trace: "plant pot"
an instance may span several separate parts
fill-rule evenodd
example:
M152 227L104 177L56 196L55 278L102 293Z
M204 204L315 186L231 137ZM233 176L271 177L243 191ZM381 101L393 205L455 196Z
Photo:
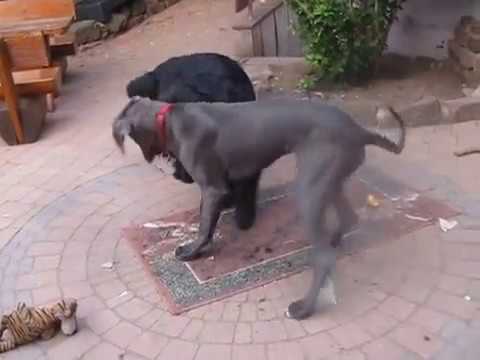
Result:
M37 96L33 97L22 97L19 102L20 111L23 127L25 143L32 143L37 141L44 127L47 110L46 96ZM10 120L8 111L4 103L0 101L0 135L8 145L17 145L16 137L14 128Z

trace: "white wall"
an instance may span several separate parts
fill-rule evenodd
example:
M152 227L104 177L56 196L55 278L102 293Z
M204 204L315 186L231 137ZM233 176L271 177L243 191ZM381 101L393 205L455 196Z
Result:
M480 18L480 0L407 0L404 4L404 8L399 14L399 19L392 27L388 40L388 52L393 52L409 56L426 56L439 59L447 57L446 40L451 37L455 25L462 15L475 15ZM436 47L443 44L443 48Z

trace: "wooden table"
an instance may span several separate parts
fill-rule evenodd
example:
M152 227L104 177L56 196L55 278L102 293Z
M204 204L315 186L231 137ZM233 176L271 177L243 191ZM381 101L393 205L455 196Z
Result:
M60 35L66 32L68 28L73 21L73 17L60 17L56 18L50 18L30 20L26 20L11 22L0 22L0 36L18 35L23 33L27 33L36 32L40 31L47 35Z

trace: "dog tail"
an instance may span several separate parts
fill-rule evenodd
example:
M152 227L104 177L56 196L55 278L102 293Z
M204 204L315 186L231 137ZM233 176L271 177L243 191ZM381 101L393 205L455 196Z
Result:
M399 114L390 107L385 108L387 109L380 109L377 113L377 118L383 118L389 115L397 122L400 130L400 137L398 142L396 143L385 136L381 134L372 132L368 132L366 143L368 145L374 145L382 148L388 151L396 154L400 154L404 148L405 144L406 136L406 129L405 124L403 120Z

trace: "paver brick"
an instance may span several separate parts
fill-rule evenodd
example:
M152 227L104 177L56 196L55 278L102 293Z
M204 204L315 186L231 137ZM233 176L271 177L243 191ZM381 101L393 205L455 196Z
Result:
M342 350L340 353L330 356L326 357L325 360L366 360L366 359L365 355L361 352L357 350L345 351Z
M38 272L55 269L59 266L61 257L59 256L61 255L55 255L51 256L36 256L34 259L33 271Z
M27 344L16 348L14 352L0 354L0 359L5 360L32 360L47 359L42 355L43 351L35 344Z
M411 352L403 348L392 341L386 338L381 338L363 346L362 350L367 356L367 360L401 360L410 359Z
M403 320L407 318L415 309L415 305L414 304L395 296L391 296L384 301L378 308L382 312L395 318L399 320Z
M260 321L271 320L277 317L277 314L275 309L271 301L267 300L265 300L257 305L257 312L258 318Z
M225 306L223 302L216 302L207 306L208 308L207 312L203 315L204 320L216 321L221 320L224 309Z
M151 310L136 321L136 324L141 327L147 329L151 328L155 323L165 316L165 312L159 309L155 308Z
M371 340L371 338L369 334L359 326L354 323L350 323L341 326L329 331L329 332L338 344L339 344L345 349L350 349Z
M222 316L223 321L228 321L235 322L238 320L240 313L240 309L241 305L240 303L230 302L226 302Z
M468 325L465 321L456 319L452 319L447 322L443 328L441 332L441 336L445 339L450 341L453 342L458 338L463 335L465 331L468 327Z
M476 307L474 302L467 301L463 298L455 296L440 291L436 291L438 292L433 293L428 302L428 305L434 309L445 312L452 315L457 316L463 319L467 319L471 318L475 311Z
M443 274L439 281L438 286L440 289L455 295L465 295L468 289L469 281L462 277L454 276L446 274Z
M242 360L246 359L251 360L267 360L267 358L265 346L261 345L234 345L232 349L232 360Z
M174 339L170 341L161 353L157 360L193 360L198 349L198 345L193 343ZM213 360L212 358L208 360Z
M116 360L121 359L125 351L115 346L105 342L99 344L90 350L83 356L82 360Z
M288 339L295 339L300 338L306 335L306 332L299 322L296 320L286 318L282 320L287 334Z
M419 326L433 333L438 332L450 318L450 317L444 314L426 307L424 307L419 309L411 316L409 320Z
M44 305L50 302L58 301L59 298L61 298L61 294L59 288L55 285L52 286L44 287L32 290L33 300L33 302L37 305Z
M93 313L87 317L87 323L90 328L97 334L102 334L109 330L119 323L120 319L114 312L108 309L104 309L106 310L101 310Z
M30 257L25 257L20 263L18 267L18 273L21 274L27 274L32 272L33 268L34 258Z
M181 336L183 339L192 341L197 340L202 331L204 327L204 322L201 320L196 319L192 319L185 329L182 333Z
M105 300L115 298L119 296L127 290L126 286L119 280L112 280L114 281L109 281L104 283L97 286L96 287L96 292L99 296Z
M280 341L287 339L287 334L282 322L283 321L277 320L271 321L258 321L252 324L252 334L254 343L260 343Z
M443 344L441 340L428 332L424 331L418 327L409 325L402 325L391 333L390 337L398 343L408 349L416 353L425 359L430 359L441 350Z
M242 303L240 313L240 321L249 322L253 322L256 320L257 316L257 308L255 304L249 303Z
M117 307L116 310L118 314L128 320L133 320L137 319L148 312L151 308L151 305L142 300L138 298L133 298L133 299Z
M470 261L465 260L461 261L450 261L447 265L447 273L454 275L458 275L475 279L480 279L480 261Z
M62 270L60 270L59 275L59 279L61 284L67 284L72 282L85 281L87 280L87 274L86 265L84 264L80 267L73 267L68 269Z
M314 334L323 331L331 329L336 327L340 324L334 320L331 314L325 313L317 313L306 319L300 322L304 329L310 334Z
M62 287L63 292L65 297L73 297L79 299L87 297L92 295L93 294L93 290L91 286L88 281L78 281L80 282L75 282L64 285Z
M234 339L235 343L240 344L245 344L250 343L253 341L252 332L252 327L250 323L237 323L235 331L235 335Z
M179 336L186 327L190 321L190 319L184 316L172 316L166 313L164 313L162 317L151 327L151 331L152 330L165 335L175 337Z
M340 347L328 333L320 333L300 340L300 344L302 348L305 357L303 358L306 360L315 360L324 358L330 356L332 356L340 352Z
M128 348L135 338L137 338L142 332L140 328L130 323L123 321L116 325L106 333L105 332L104 338L123 349Z
M105 305L95 296L90 296L90 297L79 299L78 302L77 316L80 318L84 318L97 311L105 308Z
M54 271L43 271L45 272L31 273L33 274L22 275L17 278L16 285L17 290L22 290L39 288L48 286L56 284L57 280L57 273Z
M62 253L64 247L64 243L60 242L42 242L40 243L35 243L30 246L28 253L31 256L49 256L58 255Z
M277 343L268 345L267 350L269 360L278 360L282 359L295 360L303 360L304 358L302 350L300 346L297 342L283 342L281 343Z
M57 343L48 350L48 360L76 360L79 358L89 350L100 342L100 338L92 332L87 329L83 329L73 336L68 337Z
M232 350L230 345L218 345L204 344L206 345L201 345L195 357L195 360L231 360L231 350Z
M378 337L383 335L397 325L399 321L392 317L375 310L369 312L360 318L356 319L355 322L357 324L366 331L373 336Z
M168 339L165 337L155 333L147 331L138 337L130 344L129 349L135 352L148 358L154 358L159 355L168 342Z
M200 334L199 338L201 342L214 343L232 343L234 338L235 324L231 323L221 322L205 322L203 330Z

